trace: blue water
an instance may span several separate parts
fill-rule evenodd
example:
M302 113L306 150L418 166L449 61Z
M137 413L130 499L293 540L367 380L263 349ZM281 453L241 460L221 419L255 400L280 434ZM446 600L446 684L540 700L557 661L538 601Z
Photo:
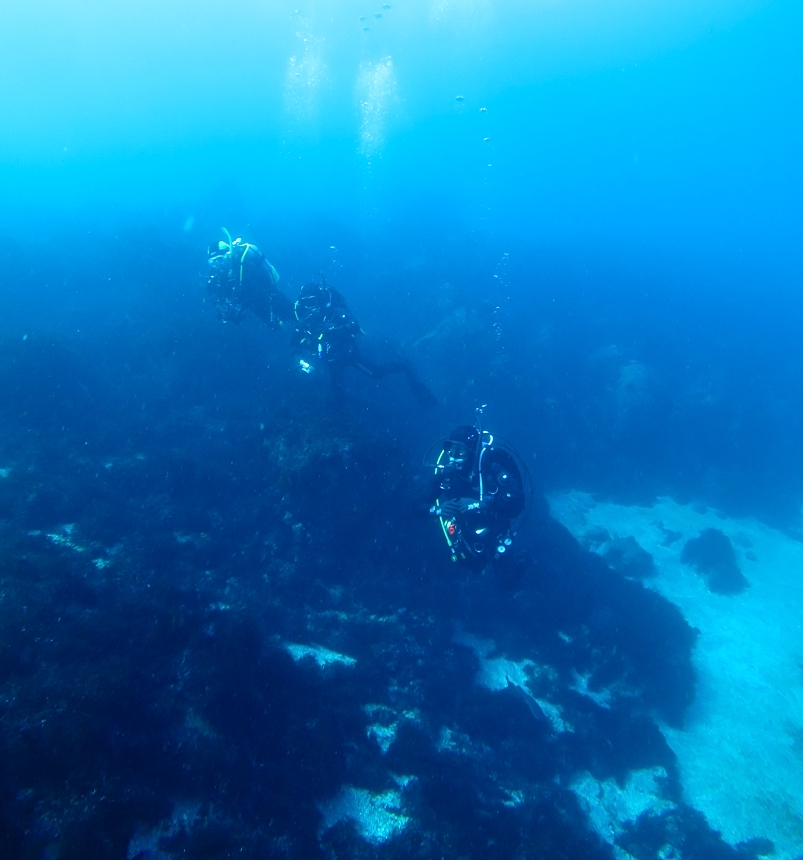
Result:
M624 505L650 505L659 497L719 510L723 521L752 518L797 541L803 493L802 215L803 9L787 0L562 3L426 0L238 4L34 0L0 10L0 309L0 855L11 858L334 857L613 857L578 787L581 773L627 786L630 774L662 767L673 811L634 817L616 831L617 857L755 857L767 849L764 825L737 841L691 800L661 727L686 725L695 701L694 626L672 602L559 526L544 500L574 489ZM377 382L349 372L345 402L333 408L325 379L299 374L287 338L249 317L239 326L221 324L204 289L206 251L225 228L259 246L278 270L287 297L320 275L345 294L365 333L363 352L375 360L406 355L439 402L426 411L396 376ZM531 509L519 536L528 570L514 588L452 569L438 531L410 514L427 448L482 405L487 426L510 442L533 478ZM485 661L498 657L552 667L527 686L478 684ZM630 690L610 707L577 692L576 676L601 689ZM777 857L803 853L803 820L794 817ZM293 644L351 657L357 664L293 657ZM550 701L575 729L561 732L532 704ZM375 726L394 732L383 750Z

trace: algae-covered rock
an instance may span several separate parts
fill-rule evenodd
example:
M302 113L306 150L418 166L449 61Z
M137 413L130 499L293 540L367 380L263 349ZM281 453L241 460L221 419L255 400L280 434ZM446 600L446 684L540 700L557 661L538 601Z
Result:
M685 545L681 555L681 561L694 567L707 581L710 591L722 594L733 594L743 591L749 584L739 568L735 551L729 538L718 529L710 528L705 530L696 538L690 539Z
M655 573L655 564L652 555L643 548L632 536L618 538L610 542L604 554L605 559L612 568L626 576L639 579L651 576Z
M411 485L411 474L407 456L395 438L387 431L379 431L350 421L305 421L301 418L285 425L274 442L277 487L287 509L320 549L324 545L337 553L351 552L389 529L389 521L399 519L399 512L410 508L406 496Z

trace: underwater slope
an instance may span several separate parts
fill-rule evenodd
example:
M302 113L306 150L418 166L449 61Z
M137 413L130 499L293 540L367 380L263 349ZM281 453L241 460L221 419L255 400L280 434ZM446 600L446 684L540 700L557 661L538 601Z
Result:
M676 849L680 856L754 857L754 850L729 848L684 799L676 759L658 725L679 727L695 692L690 660L696 634L665 599L618 574L582 547L542 511L534 520L539 562L514 594L483 578L463 577L421 537L419 522L400 515L407 475L388 432L361 425L315 427L298 404L271 424L208 413L175 411L149 440L79 457L18 438L0 485L4 512L0 674L3 813L1 834L4 856L123 857L133 860L222 857L477 857L654 858Z
M438 533L411 515L413 472L378 404L338 417L276 380L271 398L249 383L204 389L191 384L215 358L201 353L166 375L159 391L147 366L118 387L115 374L82 375L95 406L90 422L71 389L47 391L40 433L23 413L3 413L0 491L0 631L1 844L3 856L153 860L220 857L541 857L560 858L755 857L768 846L755 831L738 850L722 840L684 785L683 755L672 748L695 696L694 630L672 603L582 547L538 502L523 539L533 563L516 591L505 591L489 578L462 575L445 557ZM58 344L47 343L37 351L41 372L66 360ZM4 369L6 385L13 385L18 362Z

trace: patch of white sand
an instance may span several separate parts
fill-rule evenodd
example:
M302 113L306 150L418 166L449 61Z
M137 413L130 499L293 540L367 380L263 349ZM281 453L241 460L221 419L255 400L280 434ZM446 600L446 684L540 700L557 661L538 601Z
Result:
M347 666L352 666L356 664L356 660L354 658L338 653L317 645L304 645L293 643L285 643L284 648L290 654L294 661L298 662L304 659L309 658L313 659L318 666L322 669L334 664L339 664Z
M667 777L666 771L661 767L631 772L626 785L620 786L613 778L600 782L595 779L587 772L581 773L571 786L589 817L593 827L602 838L614 847L614 853L618 860L629 860L633 856L615 845L615 839L624 832L626 824L634 822L645 812L657 815L674 808L674 804L662 798L662 783Z
M322 832L326 831L342 820L350 820L354 822L360 835L369 843L376 845L386 842L405 828L411 819L401 813L401 795L392 789L375 795L368 790L344 785L338 794L329 801L319 807L324 819Z
M652 507L628 506L595 501L590 495L575 491L550 497L551 513L583 543L601 552L599 529L606 529L612 539L634 537L655 559L656 575L643 582L677 606L691 625L701 631L693 655L698 681L697 695L683 730L662 728L678 759L686 801L705 814L709 822L731 845L759 836L774 841L778 860L798 857L803 849L803 549L803 544L757 521L731 519L698 505L680 505L670 498L659 498ZM751 585L740 594L724 596L710 592L703 577L679 560L686 540L697 537L705 528L717 528L732 540L741 569Z
M403 721L420 722L420 716L416 710L408 710L398 713L386 705L378 704L365 704L363 709L367 716L374 721L367 728L367 734L369 738L373 738L379 747L383 755L387 753L395 740L399 729Z
M517 688L536 719L546 718L556 733L574 731L573 727L563 719L561 709L545 699L536 697L529 688L529 679L546 670L527 659L517 662L502 656L492 658L488 656L496 647L494 642L478 637L459 629L454 636L454 641L474 651L480 662L477 679L478 684L492 691L498 691L513 687Z

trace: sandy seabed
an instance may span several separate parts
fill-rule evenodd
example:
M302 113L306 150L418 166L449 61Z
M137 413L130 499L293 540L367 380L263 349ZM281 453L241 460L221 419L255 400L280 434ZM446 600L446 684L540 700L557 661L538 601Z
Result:
M710 824L732 845L762 836L773 840L779 860L798 857L803 851L803 561L803 543L752 519L734 520L700 504L681 504L662 496L651 507L629 506L596 500L586 492L574 491L550 496L551 513L585 545L604 555L608 541L631 537L654 558L656 572L643 582L677 606L699 633L693 660L698 678L697 696L682 730L661 727L678 760L686 801L705 814ZM730 595L713 594L696 570L680 561L686 542L712 527L729 536L749 585L742 593Z

